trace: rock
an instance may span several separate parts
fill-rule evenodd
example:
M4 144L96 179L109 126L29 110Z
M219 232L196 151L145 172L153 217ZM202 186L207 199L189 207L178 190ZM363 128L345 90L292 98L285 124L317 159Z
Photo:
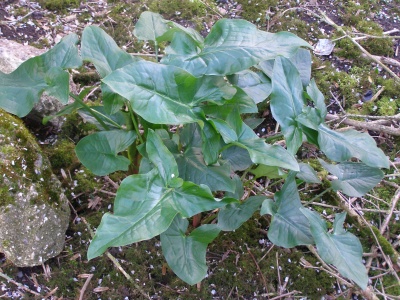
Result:
M16 69L21 63L32 57L43 54L45 50L40 49L27 45L23 45L11 40L0 38L0 70L4 73L10 73ZM63 104L59 102L56 98L43 94L40 101L36 103L31 113L27 115L27 118L37 123L41 124L43 117L54 114L63 108ZM56 128L60 128L64 119L60 117L52 119L49 123ZM70 86L72 90L77 90L71 78L70 80Z
M17 266L22 267L39 265L58 254L63 250L65 239L65 232L69 223L70 212L67 200L61 189L61 184L51 170L49 161L42 153L34 138L19 119L0 109L0 247L0 251Z

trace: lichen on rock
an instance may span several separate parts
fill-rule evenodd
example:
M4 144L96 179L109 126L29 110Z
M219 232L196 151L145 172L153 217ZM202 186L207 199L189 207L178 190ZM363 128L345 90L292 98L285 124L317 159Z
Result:
M8 259L16 265L21 267L39 265L45 261L57 255L63 250L65 238L65 232L68 227L70 212L67 200L61 188L60 182L52 172L49 161L42 153L34 138L19 119L0 109L0 170L1 174L0 181L0 252L4 253Z

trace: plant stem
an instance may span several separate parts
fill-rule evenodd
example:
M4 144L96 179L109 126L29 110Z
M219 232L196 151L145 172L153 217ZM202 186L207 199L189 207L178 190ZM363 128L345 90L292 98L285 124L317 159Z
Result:
M155 51L155 55L156 61L158 64L159 60L158 47L158 44L156 40L154 41Z
M319 198L323 195L332 190L331 186L330 188L328 188L319 194L314 197L310 200L309 201L305 201L304 205L308 205L310 204Z
M267 143L271 141L273 141L282 137L283 137L283 134L281 133L277 134L276 134L272 136L265 138L265 142L267 142Z
M134 112L131 107L130 103L126 103L127 106L129 111L134 128L136 132L141 143L143 144L144 142L142 135L140 133L139 128Z
M97 112L96 112L90 107L85 103L77 96L72 93L68 94L76 101L86 109L101 125L105 130L109 130L109 127L105 124L103 120L96 115Z

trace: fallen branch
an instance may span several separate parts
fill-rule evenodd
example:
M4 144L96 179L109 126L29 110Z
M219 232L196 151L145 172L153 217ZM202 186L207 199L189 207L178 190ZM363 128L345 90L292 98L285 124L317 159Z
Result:
M387 134L396 136L400 136L400 128L398 128L387 126L382 124L381 120L373 122L366 122L358 121L347 118L347 116L342 116L330 114L326 115L326 119L332 121L339 122L343 124L355 127L364 129L369 130L386 133ZM384 122L382 123L388 122L388 120L383 120Z

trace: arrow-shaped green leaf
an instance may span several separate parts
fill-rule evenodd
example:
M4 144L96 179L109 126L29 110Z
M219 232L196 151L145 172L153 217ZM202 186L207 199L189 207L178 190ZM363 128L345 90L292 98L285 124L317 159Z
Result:
M301 214L300 209L302 207L295 179L296 172L290 172L281 190L275 194L275 203L270 199L266 199L263 203L260 211L261 215L266 214L272 214L272 221L268 231L268 238L275 244L282 247L289 248L300 245L307 245L313 243L313 239L310 231L310 227L307 218Z
M218 214L218 226L221 230L226 231L232 231L237 229L253 215L255 211L259 209L261 205L266 198L267 197L261 196L253 196L248 198L245 202L241 203L233 203L221 208Z
M192 285L201 281L207 275L206 254L207 247L218 235L220 230L216 224L208 224L200 226L191 232L190 235L186 235L188 224L187 220L177 216L169 228L160 236L163 253L168 263L168 264L178 277L187 283Z
M115 203L114 214L105 213L88 250L88 258L90 259L102 254L109 247L127 245L133 243L149 239L164 232L170 225L174 218L178 213L187 218L201 212L215 209L224 206L233 201L230 199L216 201L207 186L199 185L189 182L185 182L180 186L176 188L167 188L158 172L159 171L155 169L146 174L132 175L123 180L117 192Z
M173 155L163 143L160 137L152 130L148 130L147 138L146 143L146 149L148 156L150 160L157 168L161 177L163 180L165 185L169 185L171 182L175 187L175 184L178 184L179 178L178 166Z
M114 130L112 131L108 131L98 132L85 137L79 141L75 149L77 156L84 166L90 170L95 174L99 176L107 175L113 172L120 170L127 171L131 161L125 157L117 154L124 150L133 143L137 136L134 131Z
M302 112L305 103L303 95L303 87L300 75L297 69L290 61L290 60L283 57L276 57L274 65L272 79L271 107L271 111L274 117L281 126L285 137L288 150L291 154L295 154L302 143L303 139L303 134L296 120L297 118Z
M121 68L113 72L105 78L103 80L112 90L129 100L133 109L137 113L147 121L156 124L179 124L197 122L199 118L193 110L203 98L198 99L195 96L201 85L199 82L204 79L197 79L187 72L177 67L161 65L147 61L140 61Z
M369 134L351 130L340 132L334 131L330 129L322 123L318 128L318 142L321 149L329 159L339 162L343 162L348 160L353 157L360 159L367 165L371 167L385 168L389 168L389 160L382 150L377 147L375 141Z
M356 197L360 197L364 195L377 185L384 178L384 173L378 168L371 167L361 163L346 162L339 164L335 165L329 164L320 159L319 160L322 166L331 173L338 178L331 182L332 188L336 191L340 190L344 193L349 196Z
M209 75L230 75L246 69L257 64L262 61L275 58L277 55L290 56L300 47L310 47L308 43L293 34L286 32L282 32L274 34L259 30L251 23L244 20L237 20L223 19L216 22L209 34L205 39L203 49L198 48L196 52L191 51L186 55L176 54L172 47L167 56L163 58L162 63L178 66L187 70L192 74L196 76Z
M92 62L102 78L103 78L113 71L138 60L135 58L126 52L119 48L115 41L103 30L96 26L87 26L82 33L81 50L82 58L86 61Z
M368 281L368 277L366 269L362 262L362 247L360 242L353 234L344 231L343 224L347 213L336 214L334 224L334 229L332 234L328 233L326 222L320 218L318 214L305 208L300 208L301 212L306 216L310 223L311 231L315 241L319 255L326 263L334 265L342 275L354 281L364 290L367 288Z
M167 32L169 28L164 20L160 14L151 12L150 11L146 11L140 14L139 19L136 24L133 33L139 40L148 40L155 41Z
M235 188L235 184L233 180L230 176L230 165L223 161L219 162L219 161L212 165L205 165L204 155L202 149L202 142L199 131L197 130L199 126L196 124L189 124L185 126L180 135L180 141L183 147L184 151L177 151L174 153L178 166L180 176L186 181L190 181L199 184L205 184L213 191L226 191L233 192Z
M45 91L54 96L61 102L65 104L68 102L69 86L69 74L62 69L79 67L82 63L76 45L78 41L78 36L74 34L65 37L53 48L47 52L39 56L34 57L22 63L16 70L9 74L0 73L0 107L9 112L21 117L26 116L32 109L35 103L39 101L41 94Z

